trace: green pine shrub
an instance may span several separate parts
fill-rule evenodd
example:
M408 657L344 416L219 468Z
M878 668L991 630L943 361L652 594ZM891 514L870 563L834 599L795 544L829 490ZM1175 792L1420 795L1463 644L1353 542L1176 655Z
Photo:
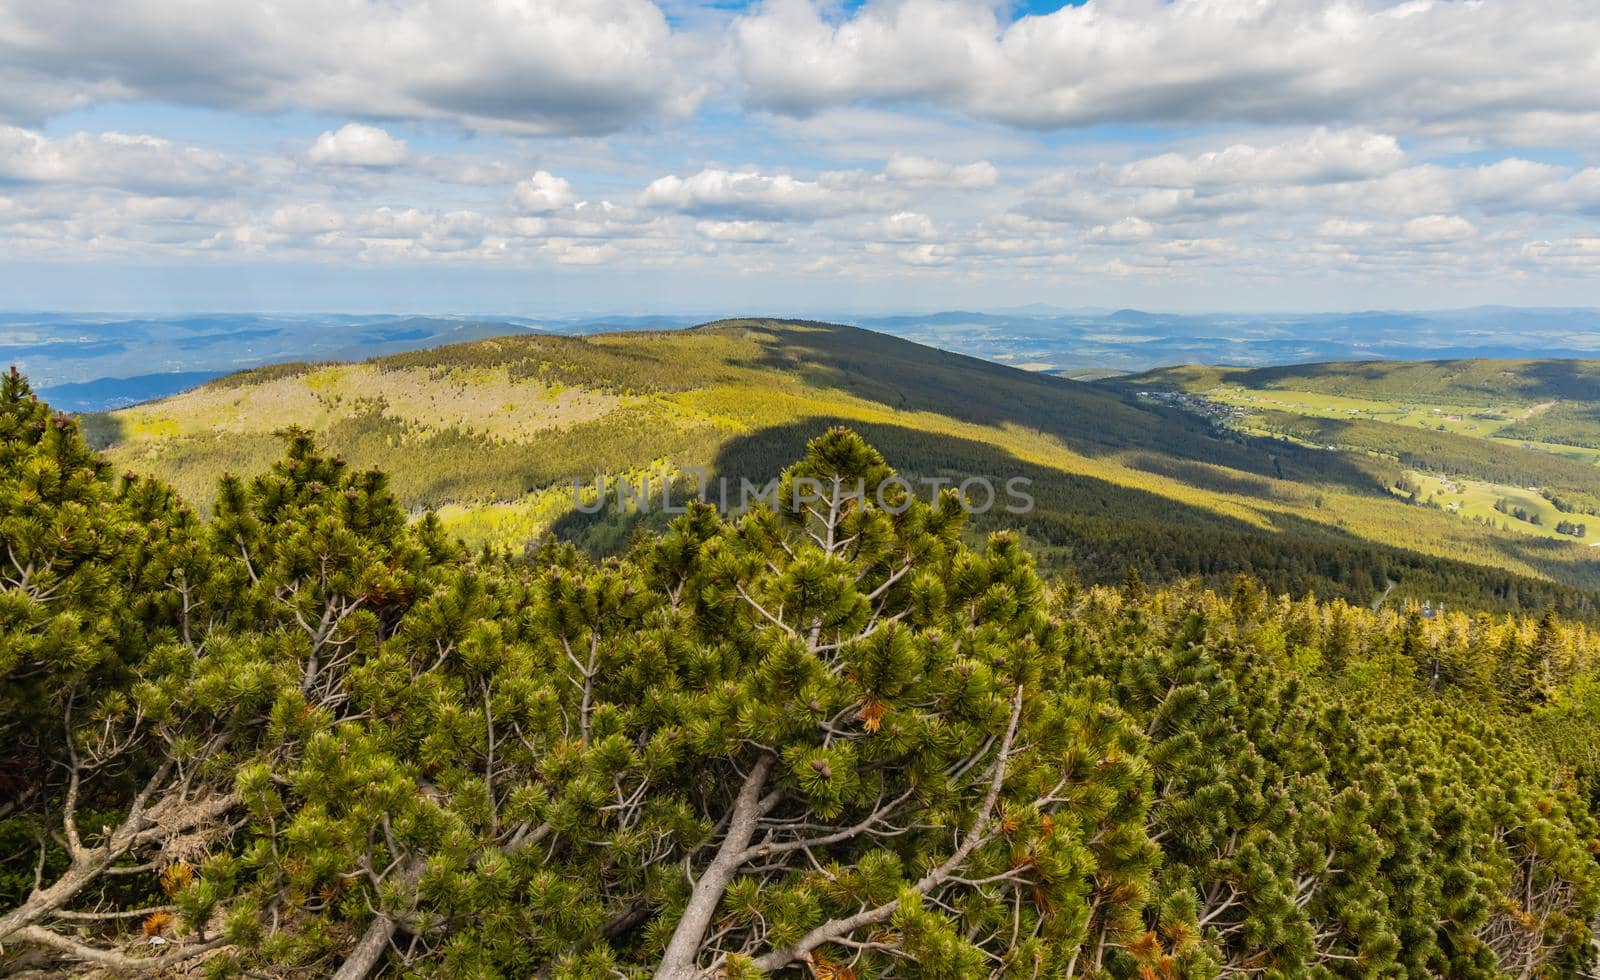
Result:
M526 552L466 551L431 516L411 517L382 472L355 469L292 429L280 458L259 476L223 478L205 523L153 480L117 480L13 372L0 391L0 724L8 737L0 751L0 970L82 963L116 972L190 971L215 976L869 977L1570 976L1592 967L1592 923L1600 908L1595 731L1600 638L1579 622L1290 599L1242 576L1224 593L1198 582L1151 588L1135 567L1118 586L1044 581L1018 535L999 530L976 543L958 501L857 498L894 472L856 433L829 429L784 474L778 503L729 520L701 505L603 559L552 539Z

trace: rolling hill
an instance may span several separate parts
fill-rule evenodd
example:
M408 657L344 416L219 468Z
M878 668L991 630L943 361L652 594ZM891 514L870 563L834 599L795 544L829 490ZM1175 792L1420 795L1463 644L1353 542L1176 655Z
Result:
M1165 381L1191 389L1229 384L1255 389L1297 390L1386 401L1494 405L1510 403L1532 404L1552 399L1594 400L1600 397L1600 361L1553 359L1477 359L1467 360L1397 361L1351 361L1248 368L1190 365L1147 372L1127 378L1128 382L1154 384Z
M1530 359L1335 362L1258 368L1215 367L1188 365L1120 377L1116 383L1130 390L1145 388L1202 392L1249 392L1256 403L1268 401L1310 414L1368 415L1392 422L1492 438L1512 444L1540 443L1542 448L1594 463L1600 451L1600 360Z
M1081 379L1197 360L1250 366L1370 358L1595 357L1600 340L1600 310L1492 309L1394 313L1262 314L1162 314L1131 310L1025 308L993 311L958 310L848 317L848 322L903 339L1004 364ZM210 377L293 360L357 360L522 332L576 335L691 327L717 316L712 307L700 315L658 312L648 315L573 313L532 317L385 314L279 314L196 312L164 315L125 315L101 313L0 312L0 366L15 364L53 404L81 412L108 410L180 392Z
M695 466L717 479L764 481L801 454L807 440L836 423L858 430L907 475L918 479L1027 478L1036 506L1026 514L980 514L976 530L1003 524L1020 528L1046 563L1090 581L1118 581L1131 565L1155 581L1197 576L1217 584L1249 571L1281 591L1373 601L1395 580L1394 598L1412 597L1488 609L1558 607L1572 615L1595 616L1600 574L1583 544L1464 520L1444 510L1411 505L1392 489L1408 468L1396 459L1356 447L1334 451L1300 440L1250 433L1187 407L1143 398L1127 383L1086 384L1018 370L851 327L802 321L726 320L687 330L606 334L582 338L532 334L486 339L356 363L276 365L225 377L173 398L85 418L94 440L121 468L160 475L204 508L224 472L257 472L282 452L277 429L300 425L357 465L384 467L406 507L438 510L448 527L470 543L518 547L552 530L597 551L616 550L636 525L664 519L611 506L592 516L574 508L573 480L592 485L596 475L675 481L687 493Z
M1382 361L1294 365L1269 368L1232 368L1189 365L1118 377L1109 383L1125 391L1182 392L1202 398L1201 408L1225 406L1234 411L1236 428L1256 428L1305 440L1391 454L1408 464L1515 484L1535 483L1563 492L1588 513L1600 512L1600 471L1592 465L1600 462L1600 361L1548 360Z

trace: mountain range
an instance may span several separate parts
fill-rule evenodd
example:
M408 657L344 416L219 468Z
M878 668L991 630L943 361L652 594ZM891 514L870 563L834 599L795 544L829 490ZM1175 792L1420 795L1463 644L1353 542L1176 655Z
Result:
M1258 366L1356 359L1600 357L1600 311L1589 309L1521 309L1497 307L1442 311L1309 314L1186 314L1032 306L1008 310L855 315L831 314L826 318L1012 366L1082 378L1188 363ZM197 314L166 316L110 314L0 313L0 364L18 364L57 405L80 412L118 407L180 391L208 378L272 362L358 359L492 336L528 332L586 335L604 332L684 328L716 318L712 315L653 315L574 314L549 317L470 316Z
M1312 396L1246 384L1302 384L1284 370L1265 378L1195 368L1082 382L986 361L855 327L809 321L738 319L684 329L565 336L532 330L352 363L282 363L219 378L179 396L84 418L86 431L120 468L159 475L204 509L223 474L259 472L281 454L281 430L297 425L356 465L383 468L406 508L437 511L446 528L475 546L520 547L552 531L601 554L619 549L638 526L665 523L665 514L615 502L590 514L578 498L598 480L652 480L688 493L701 474L760 485L803 452L807 441L837 425L858 430L912 478L1029 480L1031 511L974 515L974 533L1003 526L1021 530L1046 566L1093 581L1118 581L1131 565L1154 581L1194 577L1221 584L1246 571L1280 591L1371 602L1385 595L1487 609L1558 608L1580 618L1596 614L1600 574L1586 541L1557 530L1558 504L1575 516L1600 509L1600 470L1579 443L1595 401L1582 399L1593 363L1545 361L1479 367L1478 378L1580 372L1566 388L1506 386L1480 393L1478 414L1499 413L1499 428L1560 417L1569 428L1537 446L1515 427L1504 436L1434 419L1463 418L1447 399L1471 400L1461 384L1441 380L1428 392L1443 408L1370 402L1359 416L1320 417L1291 408ZM1490 487L1456 508L1421 490L1424 478ZM1370 362L1345 369L1392 384L1414 388L1405 362ZM1550 520L1477 519L1499 494ZM1327 365L1299 369L1306 385L1333 384ZM1418 418L1380 415L1403 406Z

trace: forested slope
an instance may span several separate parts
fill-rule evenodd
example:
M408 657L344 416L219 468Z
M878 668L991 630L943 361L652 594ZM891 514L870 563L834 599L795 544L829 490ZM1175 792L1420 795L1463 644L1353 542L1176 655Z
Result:
M213 506L218 476L264 469L280 451L273 429L299 423L353 465L385 467L401 504L414 513L435 508L446 528L471 542L522 545L554 527L594 553L616 553L638 523L660 528L665 518L609 509L593 518L573 511L571 481L650 477L689 489L689 469L761 483L797 457L815 432L843 423L863 432L915 478L1027 477L1037 506L1027 515L995 513L974 517L974 534L1007 527L1021 530L1047 567L1072 570L1085 582L1115 583L1131 561L1154 583L1198 574L1217 586L1246 571L1279 590L1372 602L1393 580L1395 601L1408 597L1470 608L1536 610L1553 606L1570 615L1595 616L1600 571L1582 546L1463 522L1402 503L1390 490L1404 467L1391 459L1227 432L1205 418L1106 388L1028 373L840 325L743 319L681 331L574 338L530 336L500 338L347 365L282 365L225 378L183 396L85 420L86 429L118 466L163 478L204 511Z
M1168 384L1194 390L1228 384L1261 389L1290 389L1383 401L1411 401L1489 406L1512 402L1538 403L1552 400L1593 401L1600 397L1600 361L1557 359L1475 359L1423 361L1352 361L1251 368L1188 365L1125 376L1117 380L1132 385Z
M1592 924L1600 903L1599 635L1574 622L1292 600L1242 577L1220 593L1192 583L1153 591L1133 572L1117 588L1045 582L1014 533L969 541L957 496L872 503L845 488L889 485L885 459L846 429L818 433L786 473L779 504L730 521L701 506L601 562L554 540L528 552L462 549L431 516L410 520L381 472L355 469L293 432L269 469L221 481L204 522L159 481L121 478L12 374L0 389L0 734L0 971L96 968L231 976L750 977L1574 976L1593 967Z

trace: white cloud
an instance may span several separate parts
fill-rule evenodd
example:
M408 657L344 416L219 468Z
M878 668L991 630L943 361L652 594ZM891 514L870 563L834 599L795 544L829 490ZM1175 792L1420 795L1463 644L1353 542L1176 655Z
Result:
M690 39L675 37L661 10L648 0L513 0L484 4L350 0L215 0L174 8L168 0L51 0L0 0L0 112L30 123L81 105L117 100L147 100L257 111L298 108L369 117L452 120L469 126L532 133L594 133L611 131L645 118L682 113L694 104L704 86L690 65L679 65Z
M957 97L966 80L981 72L985 49L1001 31L992 10L982 4L918 0L912 2L871 4L840 25L828 24L819 8L806 0L768 0L759 11L736 24L735 35L742 76L755 103L789 112L811 112L829 105L876 99L935 99L939 96Z
M924 241L936 238L939 232L929 215L916 212L904 211L889 215L877 222L871 230L871 235L883 241L905 242L910 241Z
M1394 136L1356 131L1330 131L1322 127L1307 135L1278 143L1262 145L1236 143L1223 149L1191 156L1169 153L1143 159L1112 170L1111 179L1116 184L1176 188L1214 187L1233 184L1320 184L1369 179L1395 171L1405 164L1405 156Z
M576 196L569 181L541 170L535 172L532 176L518 183L515 188L515 197L524 210L533 213L544 213L558 210L576 202Z
M518 171L506 163L496 160L458 159L446 157L431 157L423 162L428 172L446 182L469 186L491 187L516 183Z
M342 213L327 204L318 202L286 205L274 210L269 222L274 228L293 235L309 235L320 234L336 230L344 226L345 219Z
M1107 225L1098 225L1091 229L1087 237L1089 241L1100 244L1124 245L1136 243L1150 238L1154 232L1153 226L1145 220L1135 217L1128 217Z
M1561 212L1591 215L1600 214L1600 168L1589 168L1574 172L1550 165L1510 159L1477 170L1463 185L1464 197L1492 211Z
M986 160L963 165L955 165L910 154L896 153L887 162L885 173L891 179L908 186L919 188L978 189L993 187L996 183L999 175L998 169Z
M579 265L594 265L609 261L621 254L613 244L593 244L560 239L553 239L543 246L543 251L554 256L557 262L564 264Z
M1600 30L1590 0L1548 0L1533 11L1523 3L1356 0L1173 0L1101 0L1003 24L985 0L872 0L840 19L819 0L770 0L734 26L737 58L749 101L760 106L801 115L834 105L890 101L934 103L1021 127L1051 129L1115 122L1175 123L1240 122L1275 124L1345 119L1407 124L1493 139L1510 124L1523 133L1574 134L1574 125L1600 112Z
M1317 232L1320 237L1332 239L1348 239L1357 240L1369 237L1374 231L1376 227L1374 223L1366 221L1356 221L1340 218L1332 218L1322 222Z
M357 123L348 123L337 131L324 131L310 147L307 156L314 163L332 165L381 168L399 166L409 158L409 151L405 141L393 137L383 129Z
M0 125L0 179L35 184L104 186L167 194L211 193L225 188L240 176L240 168L214 152L146 135L107 132L96 135L82 132L53 139L33 131Z
M955 256L948 248L933 244L922 244L909 249L898 252L897 256L901 262L914 266L934 267L947 265L954 260Z
M885 210L897 199L877 190L869 176L850 172L836 172L808 182L786 174L765 174L755 170L733 171L712 168L701 171L686 178L671 174L651 182L640 195L641 207L679 211L696 216L769 220L807 220L865 210Z
M516 268L606 265L626 274L664 268L766 277L828 275L874 284L912 276L954 284L1032 276L1073 277L1080 284L1136 276L1143 286L1358 276L1368 283L1565 282L1569 291L1600 272L1591 216L1600 213L1600 169L1520 158L1455 157L1459 144L1416 144L1376 130L1290 127L1211 137L1191 134L1175 144L1068 142L1024 158L1001 156L1006 182L983 148L876 153L883 166L830 169L827 153L806 153L809 169L715 165L653 180L652 142L471 140L452 152L393 152L398 140L377 126L352 124L300 142L308 151L217 151L145 134L86 133L58 136L0 126L0 257L205 261L204 255L320 263L488 265ZM761 158L782 160L797 144L764 146ZM316 156L364 171L307 165ZM531 165L558 158L564 177ZM575 184L597 195L582 201Z
M1517 261L1518 265L1565 275L1600 276L1600 236L1579 236L1553 240L1541 240L1528 243L1521 248Z
M779 224L761 221L714 221L704 220L696 223L695 229L702 236L715 242L761 243L773 243L785 240Z
M1236 253L1237 249L1231 242L1215 238L1202 238L1198 239L1180 239L1162 243L1153 247L1152 254L1175 260L1193 260L1226 256Z
M1232 143L1223 149L1192 154L1161 153L1116 165L1087 166L1055 173L1036 181L1026 192L1022 208L1035 217L1090 226L1107 226L1130 217L1160 224L1269 221L1300 214L1319 222L1405 219L1471 211L1499 215L1517 213L1578 215L1600 213L1600 167L1580 171L1511 157L1488 164L1452 166L1407 161L1393 137L1318 130L1272 142Z
M1419 244L1444 244L1464 241L1476 234L1476 228L1468 220L1456 215L1430 215L1411 219L1405 223L1402 230L1403 236L1407 241Z

